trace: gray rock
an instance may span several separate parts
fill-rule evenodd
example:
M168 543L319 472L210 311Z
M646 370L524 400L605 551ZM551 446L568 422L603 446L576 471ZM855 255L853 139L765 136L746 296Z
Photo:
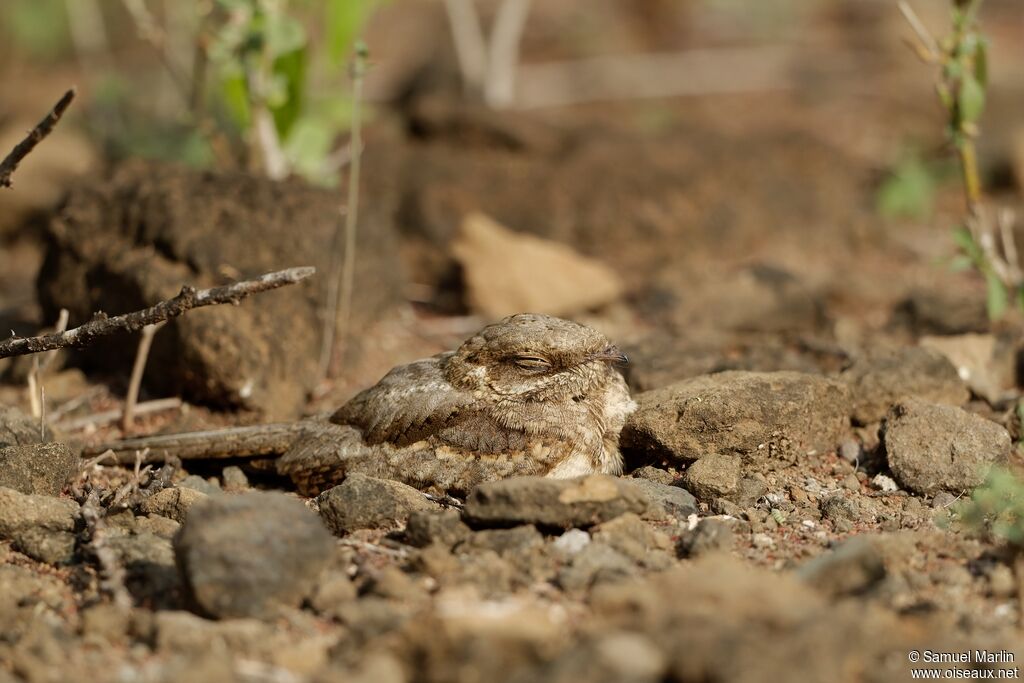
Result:
M0 486L11 488L26 494L59 495L67 480L79 470L79 459L63 443L51 442L42 444L15 445L0 449Z
M856 521L860 517L859 509L855 501L848 498L842 495L837 494L826 497L819 502L819 509L823 517L835 523Z
M41 442L41 438L39 420L30 417L17 408L0 405L0 449L13 446L37 444ZM52 439L52 434L47 427L45 434L47 440Z
M182 584L175 563L175 558L170 539L145 531L141 531L133 534L104 535L102 544L114 552L117 561L125 571L125 587L139 603L149 604L158 609L167 609L179 607L178 598Z
M870 424L880 421L897 401L906 397L915 397L929 402L960 406L970 398L969 390L950 361L936 350L918 347L875 350L858 359L842 373L841 379L850 387L853 399L852 418L858 424Z
M714 552L728 551L732 548L735 538L731 524L722 519L706 518L700 521L693 530L686 533L681 537L677 547L679 554L686 557L695 557Z
M585 477L561 480L538 477L519 477L485 483L473 490L467 500L465 514L470 521L481 525L504 526L530 523L556 528L588 527L611 519L627 512L643 514L650 504L645 494L631 481L605 475L590 475Z
M709 502L717 497L728 497L736 491L740 480L741 470L741 462L739 456L732 454L722 454L715 453L706 455L689 466L684 475L684 482L688 489L694 492L698 499L704 502Z
M639 395L639 408L628 419L622 434L623 447L677 463L689 463L712 453L739 454L752 459L770 458L791 461L808 452L824 452L836 447L848 429L850 405L849 389L842 382L822 376L795 372L777 372L769 373L733 371L697 377Z
M247 475L240 467L232 465L224 468L222 472L223 490L230 492L238 492L246 490L250 487Z
M207 495L216 495L222 492L221 487L206 479L197 475L192 474L185 477L179 482L177 482L177 487L191 489Z
M597 526L592 529L593 542L606 544L630 559L639 566L650 569L665 569L672 563L672 557L667 553L672 547L672 542L666 534L656 529L632 513L627 513Z
M272 617L285 607L296 607L314 588L317 578L332 556L333 545L332 538L319 519L298 500L281 493L252 492L234 496L211 497L194 506L174 541L175 557L184 583L202 612L218 617Z
M424 547L436 543L450 548L469 537L470 529L461 520L461 516L456 510L414 510L409 516L405 533L406 541L416 547Z
M636 564L627 556L605 543L591 542L584 547L572 560L571 564L564 568L558 573L557 582L567 592L580 592L588 589L596 584L620 581L636 574L637 570Z
M874 587L885 578L886 574L883 555L876 542L869 538L857 536L845 541L832 550L813 559L802 566L798 571L799 577L822 592L834 597L862 594Z
M27 495L9 488L0 487L0 539L11 540L16 549L40 561L52 564L66 563L71 560L75 545L74 529L79 506L71 500L41 495Z
M438 510L438 506L428 500L421 491L400 482L378 479L359 474L352 474L341 484L321 493L317 500L321 517L331 531L340 536L358 529L393 529L404 525L413 511Z
M159 515L173 520L179 523L183 523L193 505L208 498L206 494L191 488L178 486L164 489L145 499L139 506L139 510L142 514L151 515Z
M669 485L651 480L634 478L629 481L645 494L651 504L651 509L660 507L668 516L678 519L686 519L689 515L697 513L697 501L691 493L682 487Z
M1011 438L1002 426L956 407L926 403L918 400L908 399L897 404L889 411L884 428L884 442L889 468L903 487L920 494L929 494L944 490L957 494L982 484L992 464L1004 461L1011 452Z

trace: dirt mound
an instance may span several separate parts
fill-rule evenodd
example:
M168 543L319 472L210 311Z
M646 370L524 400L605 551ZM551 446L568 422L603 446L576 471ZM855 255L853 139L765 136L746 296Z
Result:
M264 295L237 308L209 308L193 312L160 331L155 337L146 384L153 392L180 393L189 400L223 406L256 409L273 418L296 414L314 377L321 334L319 318L330 261L329 246L342 215L338 194L294 181L278 183L240 173L201 172L155 163L133 162L116 169L111 176L74 190L50 227L47 256L39 280L40 297L50 317L61 307L70 310L72 325L86 321L97 311L116 314L140 308L176 294L183 284L203 287L297 265L313 265L319 270L317 281ZM353 316L365 322L400 301L402 282L395 243L385 202L374 199L361 213ZM82 353L88 364L119 372L128 370L136 339L118 338Z

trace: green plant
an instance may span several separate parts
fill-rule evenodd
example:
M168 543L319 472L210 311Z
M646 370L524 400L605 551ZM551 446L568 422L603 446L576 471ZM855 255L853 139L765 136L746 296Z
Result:
M936 91L947 117L947 137L957 152L967 208L965 222L955 230L954 238L961 252L986 281L988 313L993 320L1002 317L1012 301L1024 311L1024 274L1021 270L1012 234L1012 217L1005 213L994 218L984 205L982 186L977 160L976 141L979 131L978 122L985 108L988 79L988 43L978 25L978 12L983 0L952 0L951 14L952 32L939 40L930 34L907 3L901 0L899 7L917 35L917 42L912 45L919 56L937 69Z
M1024 480L1012 472L1002 468L993 468L989 473L985 483L974 490L970 499L956 506L954 512L966 528L1006 543L1013 554L1013 565L1018 587L1018 600L1021 617L1024 622Z

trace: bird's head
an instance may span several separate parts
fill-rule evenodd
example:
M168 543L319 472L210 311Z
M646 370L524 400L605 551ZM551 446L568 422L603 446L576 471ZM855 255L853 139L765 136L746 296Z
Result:
M449 360L445 370L448 379L456 386L504 401L554 401L583 400L592 392L603 388L616 371L613 366L627 363L627 357L602 334L588 327L559 318L536 314L517 314L486 327L463 343Z

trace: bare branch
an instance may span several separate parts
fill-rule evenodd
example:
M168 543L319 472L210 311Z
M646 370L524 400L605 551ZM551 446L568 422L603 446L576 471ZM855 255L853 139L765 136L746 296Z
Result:
M146 451L145 462L159 462L173 456L182 460L236 458L279 455L288 450L303 430L309 427L302 422L292 422L247 426L187 433L159 435L127 439L115 442L83 447L81 457L89 457L109 452L112 460L121 464L132 464L135 452Z
M530 10L530 0L505 0L499 8L492 31L489 56L487 63L487 80L484 87L485 100L492 107L506 107L513 103L516 72L519 60L520 41Z
M242 281L229 285L200 290L185 286L177 296L146 309L109 318L100 312L92 321L65 332L27 338L12 338L0 343L0 358L34 353L69 347L77 348L89 345L98 338L118 332L134 332L151 325L177 317L194 308L219 304L236 304L249 295L297 283L313 275L316 269L312 267L296 267L263 275L251 280Z
M74 98L76 93L75 89L71 87L60 99L53 108L11 152L0 163L0 187L11 187L10 177L20 163L36 146L40 142L50 134Z
M66 433L108 425L122 419L125 412L121 409L113 409L59 422L53 426L60 432ZM136 403L133 410L135 416L170 410L178 410L184 405L183 401L176 397L171 397Z

